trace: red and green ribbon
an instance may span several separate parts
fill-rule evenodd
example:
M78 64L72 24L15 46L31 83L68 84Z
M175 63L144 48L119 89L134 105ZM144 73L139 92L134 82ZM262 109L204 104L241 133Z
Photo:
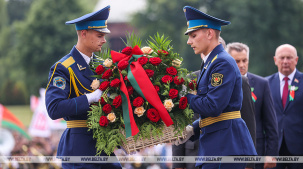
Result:
M253 93L254 89L255 88L251 88L251 93L253 102L256 102L257 98L257 96Z
M163 122L168 126L173 124L172 120L164 106L156 90L153 85L142 66L139 62L134 60L139 58L143 56L143 53L140 48L136 45L132 50L132 55L128 56L124 54L113 51L111 51L111 54L113 62L114 63L124 60L126 60L130 63L127 69L128 74L127 75L129 81L138 94L151 104L158 111ZM129 97L128 92L124 83L122 74L120 72L120 78L121 82L120 89L122 92L121 97L122 95L122 102L123 118L125 126L126 133L126 137L135 136L139 131L134 119L133 112L130 101Z
M295 96L295 91L299 89L298 88L297 86L293 86L289 85L289 91L290 89L289 97L289 101L293 101Z

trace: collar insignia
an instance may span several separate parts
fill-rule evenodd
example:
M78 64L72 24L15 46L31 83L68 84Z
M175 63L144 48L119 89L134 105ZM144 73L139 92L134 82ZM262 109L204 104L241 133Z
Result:
M77 64L78 67L80 71L86 69L86 67L82 67L81 65Z

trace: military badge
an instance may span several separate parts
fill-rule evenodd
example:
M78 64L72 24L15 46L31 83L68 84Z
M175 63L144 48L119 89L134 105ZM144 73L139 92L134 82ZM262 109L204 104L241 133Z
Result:
M223 80L223 75L219 73L214 73L213 75L212 73L211 85L215 87L221 85Z
M63 90L64 90L66 86L66 82L64 78L60 77L55 77L53 80L53 85Z

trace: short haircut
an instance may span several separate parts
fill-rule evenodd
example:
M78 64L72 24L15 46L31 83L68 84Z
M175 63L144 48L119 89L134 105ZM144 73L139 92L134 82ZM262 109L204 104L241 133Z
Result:
M229 54L232 50L234 50L238 52L242 52L243 50L246 51L247 55L247 59L249 60L249 47L245 44L237 42L232 42L234 43L229 43L226 48L226 50Z
M219 43L223 45L222 46L224 47L224 50L226 48L226 44L224 39L220 36L219 37Z

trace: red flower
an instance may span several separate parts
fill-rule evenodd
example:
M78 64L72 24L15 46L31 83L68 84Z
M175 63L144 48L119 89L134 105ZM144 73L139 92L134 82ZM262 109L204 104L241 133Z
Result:
M156 88L157 94L160 90L160 87L156 85L154 85L155 90Z
M189 88L193 90L195 90L196 86L197 86L197 82L195 80L191 80L191 82L189 84Z
M179 108L181 109L185 109L187 106L188 101L186 97L181 97L179 103Z
M99 125L103 127L105 126L106 127L107 126L109 122L106 116L101 116L99 121Z
M103 97L100 98L102 99L99 99L100 104L101 104L103 107L106 103Z
M176 75L177 73L177 72L176 68L172 67L168 67L170 68L166 68L166 72L171 75Z
M119 87L121 82L120 80L116 78L117 79L112 80L110 84L111 87Z
M180 78L177 76L174 77L174 82L176 85L180 85L184 83L185 82L183 78L178 79Z
M134 90L134 88L132 86L128 86L126 87L129 94L130 95L132 95Z
M124 60L122 61L120 61L117 65L120 70L123 70L127 68L128 66L128 61Z
M128 46L126 47L120 52L127 55L131 55L132 51L132 47Z
M158 122L160 120L160 116L158 112L155 108L150 108L152 109L147 110L147 117L153 122Z
M104 113L109 114L112 110L112 108L110 104L105 104L107 105L104 105L102 109Z
M110 83L107 81L103 81L100 85L99 89L102 91L104 91L109 87Z
M103 73L105 70L105 68L101 65L99 65L96 69L96 73L99 75Z
M152 78L154 74L154 71L150 69L146 69L145 71L147 75L150 79L151 76Z
M109 69L105 71L101 78L104 79L109 79L113 74L112 69Z
M138 97L134 99L133 102L133 106L135 107L139 107L143 105L144 101L145 100L141 97Z
M156 66L160 64L162 61L159 57L152 57L154 58L150 58L149 61L152 65Z
M122 98L120 94L118 97L117 95L113 101L113 105L116 107L114 108L119 108L117 107L121 106L122 102Z
M174 89L170 89L169 93L169 97L172 99L176 98L178 95L178 90Z
M161 81L164 83L171 83L173 79L171 76L167 75L166 75L162 77Z
M125 81L129 82L128 77L126 75L124 78L124 82Z
M148 58L144 56L139 58L138 57L138 62L143 66L148 62Z
M159 55L164 54L166 57L169 53L167 51L163 50L158 50Z

